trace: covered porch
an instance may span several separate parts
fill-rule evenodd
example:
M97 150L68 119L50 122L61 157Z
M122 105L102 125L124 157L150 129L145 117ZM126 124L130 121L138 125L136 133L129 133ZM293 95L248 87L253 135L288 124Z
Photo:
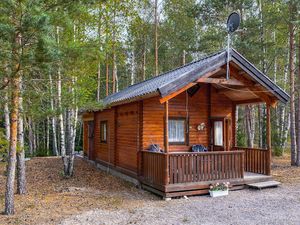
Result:
M149 190L164 197L173 197L187 195L195 195L208 193L210 183L230 182L230 189L235 190L244 188L247 184L271 180L271 133L270 110L276 105L277 101L270 92L264 92L265 89L259 85L237 64L231 63L230 66L231 79L225 80L225 67L221 67L210 72L203 76L195 82L182 88L178 92L167 93L160 99L160 103L164 105L164 125L164 141L163 152L152 152L145 149L139 151L138 172L138 177L144 188ZM201 84L207 85L208 89L206 98L207 102L207 122L206 126L208 137L208 152L200 152L182 151L183 147L178 147L170 146L169 126L169 103L176 96L186 92L195 85ZM266 149L237 147L236 134L236 111L238 105L253 104L266 104ZM212 88L218 96L225 96L230 100L231 108L231 112L229 116L215 118L210 112L218 110L218 106L212 100L210 94ZM221 133L217 130L218 122L222 122ZM221 141L216 140L217 131L221 137ZM243 90L241 93L236 90ZM187 149L192 148L189 145Z

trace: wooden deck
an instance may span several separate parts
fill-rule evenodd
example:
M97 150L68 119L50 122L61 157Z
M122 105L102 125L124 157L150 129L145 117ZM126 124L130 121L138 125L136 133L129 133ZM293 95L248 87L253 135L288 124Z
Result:
M207 194L210 186L213 183L230 182L230 190L236 190L244 188L247 184L272 180L272 177L265 174L268 172L265 164L267 161L266 150L260 149L247 149L239 150L236 148L232 151L205 152L197 153L188 152L182 153L161 153L145 151L141 151L141 172L139 177L143 188L164 197L178 197L176 196ZM252 171L258 171L259 173Z

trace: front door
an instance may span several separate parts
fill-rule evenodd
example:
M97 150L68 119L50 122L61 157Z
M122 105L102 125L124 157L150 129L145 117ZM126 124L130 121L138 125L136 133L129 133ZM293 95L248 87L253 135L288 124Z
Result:
M225 146L224 139L224 119L222 118L218 118L216 119L212 119L211 122L211 129L212 127L211 134L211 142L212 150L215 151L224 151L224 144Z
M94 121L88 121L88 158L91 160L95 159L94 158Z

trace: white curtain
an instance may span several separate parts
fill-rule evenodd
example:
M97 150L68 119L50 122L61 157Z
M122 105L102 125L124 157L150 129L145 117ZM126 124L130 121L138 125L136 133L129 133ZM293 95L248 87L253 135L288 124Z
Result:
M168 121L168 126L169 142L185 142L185 120L172 120L172 119Z
M215 141L214 145L219 146L223 146L223 122L221 121L215 121L214 124L214 143Z

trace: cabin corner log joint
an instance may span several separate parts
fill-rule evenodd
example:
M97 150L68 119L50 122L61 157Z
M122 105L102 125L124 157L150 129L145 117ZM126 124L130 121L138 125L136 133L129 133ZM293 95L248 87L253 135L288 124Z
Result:
M210 184L216 182L227 181L231 182L231 188L241 188L248 182L268 180L271 174L271 139L270 110L279 101L286 103L290 97L278 86L235 50L230 48L230 79L226 81L226 51L221 51L204 58L129 87L104 99L105 109L99 111L83 113L82 118L84 122L83 142L84 154L90 159L115 169L140 181L144 188L165 197L201 194L207 193ZM266 104L266 125L267 149L251 148L244 148L236 146L236 110L238 105L262 103ZM196 152L190 151L193 145L203 145L208 151ZM149 151L151 145L160 149L156 151ZM259 174L255 179L248 174Z

